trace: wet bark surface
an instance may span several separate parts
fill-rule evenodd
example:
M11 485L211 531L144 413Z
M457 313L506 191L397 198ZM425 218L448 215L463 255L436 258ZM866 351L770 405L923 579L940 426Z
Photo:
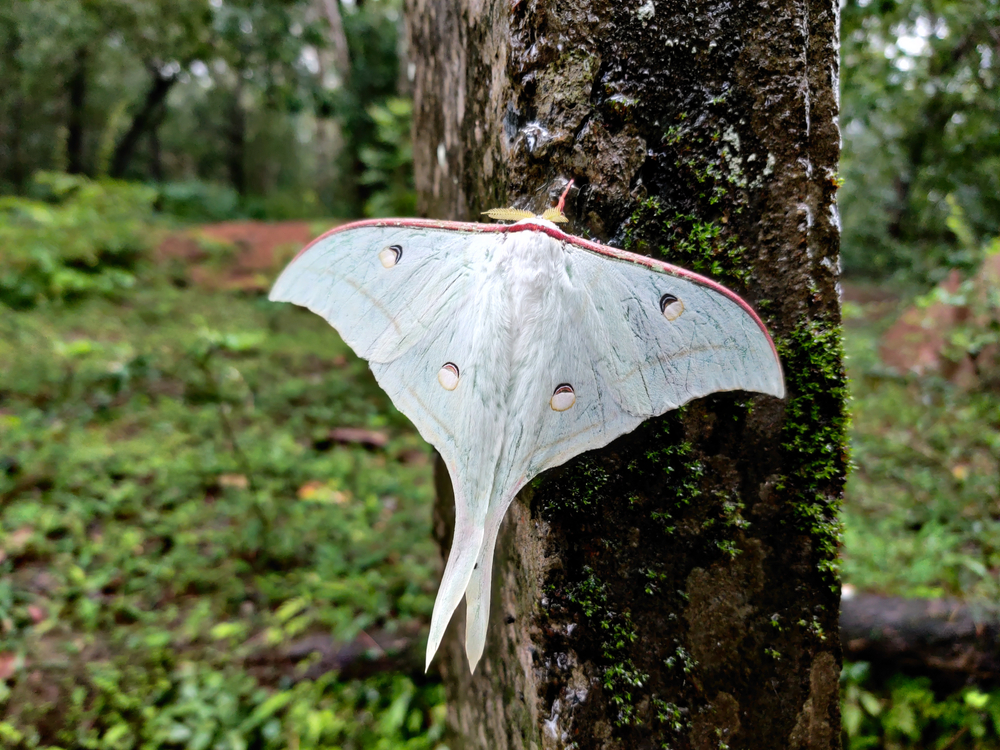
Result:
M828 0L687 3L680 0L539 2L535 0L408 0L409 48L414 72L416 178L424 216L471 220L488 208L511 205L541 213L573 178L567 209L570 232L660 258L715 278L744 296L766 321L781 351L789 394L785 400L742 393L717 394L643 424L637 431L543 475L514 502L500 531L486 654L473 676L463 655L464 607L459 608L436 662L447 684L452 748L839 748L839 586L836 578L837 510L844 478L844 381L839 342L837 181L837 4ZM440 470L435 530L445 555L450 545L451 494L446 472Z

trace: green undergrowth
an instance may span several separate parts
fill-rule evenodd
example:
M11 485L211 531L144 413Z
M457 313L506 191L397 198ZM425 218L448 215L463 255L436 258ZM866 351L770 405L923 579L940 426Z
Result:
M179 288L147 262L138 262L126 294L32 298L33 308L0 313L0 742L3 747L170 748L328 747L357 748L428 748L436 746L443 720L440 686L399 675L340 681L334 673L305 680L309 657L298 663L282 656L289 647L313 637L333 644L374 643L373 633L420 635L432 608L438 563L429 528L433 494L429 449L378 388L365 363L355 358L326 323L307 311L249 296ZM363 431L358 439L330 435L339 426Z
M849 478L843 516L845 529L842 556L843 582L859 589L902 596L933 597L949 596L995 602L1000 596L1000 400L992 391L965 391L942 379L899 375L884 369L878 355L879 340L906 302L889 302L847 306L846 348L853 401L851 439L855 468Z
M114 181L94 182L81 177L52 173L40 173L32 180L32 198L0 196L0 297L0 304L19 309L27 308L45 301L73 300L95 294L123 294L134 285L136 265L149 247L149 225L156 191L147 187Z
M93 748L97 750L140 747L233 750L252 748L347 748L387 750L433 750L443 734L443 692L440 685L419 686L403 675L381 675L371 679L340 682L334 672L281 689L263 689L251 674L238 669L214 667L198 660L167 665L90 663L78 673L56 678L51 689L69 689L67 697L54 702L19 703L0 724L0 746L7 748Z
M910 301L908 297L897 297L861 286L861 296L872 300L845 304L845 345L852 400L850 433L854 466L848 480L843 512L842 578L846 587L887 595L934 598L949 597L990 604L1000 596L1000 402L995 392L963 390L940 378L900 375L883 367L877 350L884 334ZM952 693L935 688L928 679L898 675L876 682L864 663L846 665L841 681L845 749L860 750L866 748L975 750L1000 747L1000 691L970 686Z
M841 679L844 750L873 750L880 747L889 750L991 750L1000 744L1000 690L985 690L971 686L947 695L937 695L928 678L897 675L880 684L873 684L868 663L846 663Z

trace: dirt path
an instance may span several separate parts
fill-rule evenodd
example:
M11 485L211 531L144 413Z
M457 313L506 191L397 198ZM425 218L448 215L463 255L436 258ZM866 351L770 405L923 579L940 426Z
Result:
M193 227L169 234L159 243L155 255L158 262L172 265L178 276L195 285L217 289L263 292L269 288L280 268L310 241L338 223L337 221L291 221L271 223L252 221L227 222Z

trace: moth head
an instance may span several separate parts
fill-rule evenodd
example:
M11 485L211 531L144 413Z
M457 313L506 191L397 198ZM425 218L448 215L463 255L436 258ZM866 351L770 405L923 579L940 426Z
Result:
M535 214L529 211L511 207L507 208L494 208L482 213L495 221L508 221L515 222L522 220L535 218Z
M551 229L559 229L552 221L545 218L535 216L537 217L526 218L517 222L512 226L526 225L530 225L538 227L545 227Z
M519 223L528 220L541 220L553 224L569 223L563 211L567 195L574 182L570 179L559 199L557 207L547 209L539 216L528 211L512 207L506 208L495 208L482 213L495 221L510 221Z
M515 226L528 224L544 226L553 229L557 229L556 222L564 222L568 221L564 215L555 209L549 209L540 216L535 215L530 212L512 208L501 208L488 211L482 213L495 220L506 221L513 221Z

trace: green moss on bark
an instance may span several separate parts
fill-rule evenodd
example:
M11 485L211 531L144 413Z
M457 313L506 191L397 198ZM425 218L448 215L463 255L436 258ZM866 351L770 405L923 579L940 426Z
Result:
M603 668L602 683L608 699L617 709L616 723L620 726L642 723L636 712L637 696L632 693L642 688L649 677L637 668L630 655L630 649L639 637L629 610L617 612L609 604L606 584L599 581L591 568L584 567L583 572L586 576L582 581L568 588L566 596L569 601L575 604L591 626L600 633L601 653L606 662Z
M581 512L595 505L603 495L603 491L610 479L607 470L596 462L585 457L574 464L570 470L565 472L561 478L562 492L547 495L543 507L546 512L563 511ZM542 477L537 477L532 484L537 488L544 481Z
M831 587L839 587L837 552L842 528L838 518L844 477L849 463L847 440L849 417L847 410L848 386L843 363L842 333L840 326L819 320L802 324L778 341L778 347L784 367L788 397L781 441L793 471L783 476L776 489L794 500L794 513L803 530L812 535L817 567L827 576Z
M669 211L659 198L651 197L641 202L630 217L626 226L624 246L627 250L660 258L684 268L744 287L750 278L745 259L745 250L734 236L727 233L721 223L703 221L692 215Z

